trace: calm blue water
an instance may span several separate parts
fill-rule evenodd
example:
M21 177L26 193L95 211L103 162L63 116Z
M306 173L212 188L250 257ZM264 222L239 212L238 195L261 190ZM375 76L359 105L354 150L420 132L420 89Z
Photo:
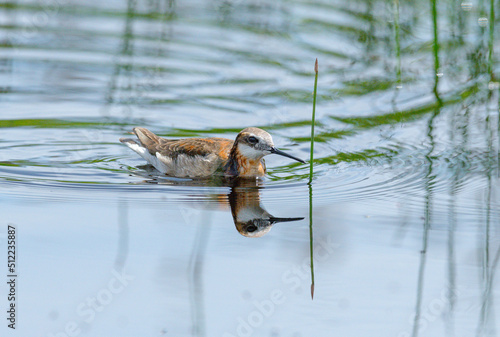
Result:
M0 1L0 245L0 330L2 336L274 336L294 337L305 336L497 336L500 298L497 273L500 256L499 171L499 2L321 1L68 1ZM306 160L309 156L314 58L319 58L319 71L314 180L308 187L309 166L278 156L267 156L268 175L260 183L231 186L215 180L193 181L162 176L117 140L136 126L146 127L165 138L218 136L232 138L244 127L257 126L269 131L278 147ZM7 240L7 225L16 226L17 257L16 330L8 329ZM254 239L239 219L252 217L264 222ZM289 222L265 223L270 216L305 219ZM314 300L310 296L314 271Z

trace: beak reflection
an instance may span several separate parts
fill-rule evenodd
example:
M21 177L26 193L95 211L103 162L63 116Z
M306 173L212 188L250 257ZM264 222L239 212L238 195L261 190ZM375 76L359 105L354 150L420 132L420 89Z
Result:
M144 183L157 184L163 184L196 187L205 187L209 184L214 184L211 186L221 186L230 187L230 194L214 194L209 196L216 202L202 205L210 209L220 210L221 206L227 209L228 201L235 226L238 232L245 237L261 237L268 233L274 224L303 220L305 217L276 217L272 215L262 206L260 198L260 189L263 188L263 182L257 179L233 178L228 179L222 176L220 180L214 180L209 183L205 180L168 180L154 179L144 180ZM196 205L196 201L192 204Z
M266 211L262 206L260 200L260 194L258 182L254 180L242 179L244 180L237 180L232 187L229 195L228 195L231 211L236 228L241 235L248 237L261 237L268 233L274 224L279 223L303 220L303 217L275 217Z

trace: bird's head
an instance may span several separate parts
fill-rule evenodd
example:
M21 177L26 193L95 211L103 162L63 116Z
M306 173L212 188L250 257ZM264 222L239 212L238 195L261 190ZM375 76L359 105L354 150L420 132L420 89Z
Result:
M259 160L263 157L270 154L276 154L290 158L305 164L305 161L281 151L275 147L271 136L269 133L261 129L253 127L249 127L241 131L238 135L235 141L235 146L239 154L251 160Z

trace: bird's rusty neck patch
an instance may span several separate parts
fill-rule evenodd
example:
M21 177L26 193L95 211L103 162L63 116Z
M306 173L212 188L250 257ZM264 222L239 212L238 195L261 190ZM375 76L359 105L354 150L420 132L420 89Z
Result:
M238 151L237 143L235 143L231 150L228 161L226 165L224 170L225 174L230 176L249 177L260 177L265 175L266 171L265 165L263 159L254 160L244 156Z

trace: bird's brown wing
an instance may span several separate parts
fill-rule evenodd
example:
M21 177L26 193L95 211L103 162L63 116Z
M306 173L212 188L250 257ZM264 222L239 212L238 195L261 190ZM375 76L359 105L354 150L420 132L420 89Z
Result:
M187 138L189 139L169 140L162 139L156 147L156 149L160 154L172 157L174 158L180 154L184 154L192 156L205 156L211 154L215 154L225 161L228 159L233 142L232 140L221 138Z
M217 154L224 162L228 159L231 148L233 144L233 141L225 138L191 138L172 140L159 137L150 131L144 128L134 128L134 132L143 146L147 148L150 153L155 156L158 151L161 155L176 158L179 154L184 154L192 156L205 156L209 154Z

